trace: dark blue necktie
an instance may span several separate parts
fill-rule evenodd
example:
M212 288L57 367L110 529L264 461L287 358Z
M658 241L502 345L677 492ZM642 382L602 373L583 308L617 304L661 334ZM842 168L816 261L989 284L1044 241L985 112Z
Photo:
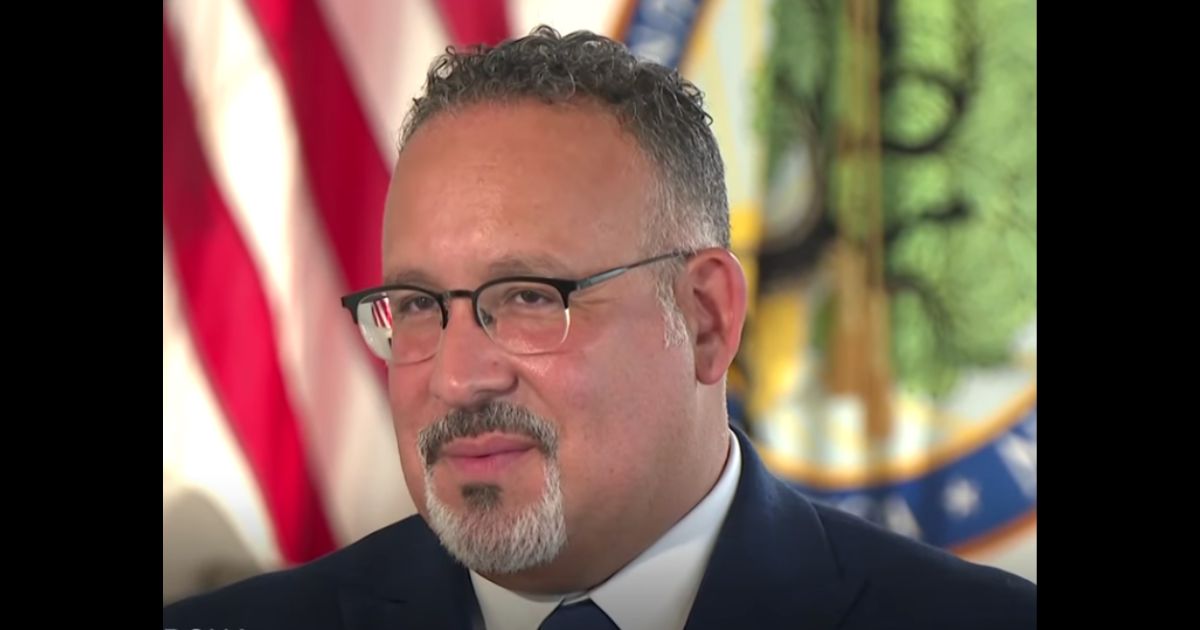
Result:
M588 599L577 603L568 605L561 605L539 626L539 630L619 630L616 625L592 600Z

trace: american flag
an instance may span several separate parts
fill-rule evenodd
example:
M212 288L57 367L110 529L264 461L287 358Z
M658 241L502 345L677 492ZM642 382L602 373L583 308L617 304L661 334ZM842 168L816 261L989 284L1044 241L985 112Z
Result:
M392 316L389 302L385 299L380 299L372 302L371 305L373 320L376 326L383 328L390 328L392 325Z

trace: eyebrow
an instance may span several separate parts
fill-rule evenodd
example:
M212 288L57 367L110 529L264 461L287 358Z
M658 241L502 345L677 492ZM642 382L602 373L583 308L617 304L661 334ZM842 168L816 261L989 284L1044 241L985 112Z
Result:
M565 263L554 257L547 255L532 255L522 256L513 255L500 258L487 266L487 276L484 281L511 276L541 276L557 278L571 277L575 275ZM392 271L384 276L384 285L406 284L431 289L442 289L442 284L426 271L411 268Z
M437 285L431 276L420 270L414 269L403 269L387 273L383 279L385 285L396 285L403 284L414 285L422 287L433 287Z
M506 256L488 265L489 278L497 278L507 276L519 276L523 275L561 277L568 277L574 274L563 261L548 255L531 255L529 256Z

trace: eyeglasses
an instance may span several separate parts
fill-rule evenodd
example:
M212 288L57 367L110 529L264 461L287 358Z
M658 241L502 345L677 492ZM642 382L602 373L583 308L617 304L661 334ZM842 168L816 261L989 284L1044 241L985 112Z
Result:
M449 302L455 298L471 298L476 321L494 342L507 351L519 355L546 353L558 349L566 339L570 328L569 296L619 276L633 269L672 258L690 256L691 252L676 251L610 269L576 280L522 276L493 279L474 290L450 290L439 294L421 287L402 284L388 285L351 294L341 298L342 305L350 311L367 344L376 356L393 365L409 364L425 360L436 353L449 318Z

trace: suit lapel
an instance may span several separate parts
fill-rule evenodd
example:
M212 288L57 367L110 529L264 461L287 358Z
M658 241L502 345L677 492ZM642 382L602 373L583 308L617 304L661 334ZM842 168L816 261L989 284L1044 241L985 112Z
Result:
M689 630L699 630L735 627L800 627L816 629L833 628L849 609L862 584L862 580L845 574L837 563L821 522L811 504L768 472L743 433L734 428L741 449L743 465L736 495L721 530L687 624Z
M421 628L455 630L472 630L479 618L477 601L466 569L454 561L442 547L431 530L422 521L414 534L415 544L380 546L385 556L390 548L404 548L408 554L404 557L384 557L373 563L361 582L343 587L339 596L346 630Z

